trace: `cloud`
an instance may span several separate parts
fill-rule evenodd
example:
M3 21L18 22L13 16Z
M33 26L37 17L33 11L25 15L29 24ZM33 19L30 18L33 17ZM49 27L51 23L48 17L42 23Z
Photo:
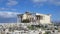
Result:
M58 6L60 6L60 1L56 0L52 2L54 4Z
M58 0L32 0L34 4L35 3L40 3L41 4L48 3L49 4L50 3L54 5L60 6L60 1Z
M33 2L38 3L43 2L47 2L47 0L32 0Z
M17 9L11 8L6 8L2 7L1 9L0 7L0 10L7 11L8 10L9 12L9 10L13 11L17 11Z
M4 10L6 8L0 8L0 10Z
M8 2L6 4L9 6L14 6L18 4L19 3L15 0L8 0Z
M17 17L18 16L16 15L20 13L12 12L0 12L0 17L7 18L13 18Z
M9 10L9 8L5 8L4 7L0 8L0 10Z

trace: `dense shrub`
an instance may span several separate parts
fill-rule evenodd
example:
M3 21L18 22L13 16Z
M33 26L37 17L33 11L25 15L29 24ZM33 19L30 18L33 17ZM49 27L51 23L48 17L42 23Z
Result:
M23 23L29 23L30 22L29 19L26 19L21 22Z

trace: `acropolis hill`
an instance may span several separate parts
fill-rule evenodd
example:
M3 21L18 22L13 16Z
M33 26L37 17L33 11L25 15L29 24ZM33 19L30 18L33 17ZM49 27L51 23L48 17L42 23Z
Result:
M0 34L60 34L60 26L56 26L52 23L51 22L51 15L50 14L46 14L34 13L26 12L22 14L17 14L17 23L5 23L0 25Z

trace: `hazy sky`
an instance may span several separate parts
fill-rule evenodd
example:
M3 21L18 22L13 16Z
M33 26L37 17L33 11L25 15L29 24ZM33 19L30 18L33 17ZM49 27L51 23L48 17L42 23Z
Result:
M24 13L26 11L33 12L36 13L34 12L45 14L51 14L53 16L51 17L53 21L60 21L60 0L0 0L0 19L1 17L0 22L15 22L16 20L16 14L20 13Z

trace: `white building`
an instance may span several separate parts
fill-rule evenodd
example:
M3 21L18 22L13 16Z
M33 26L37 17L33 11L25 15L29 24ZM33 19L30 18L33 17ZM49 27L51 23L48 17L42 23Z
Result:
M37 18L38 18L40 23L43 24L51 24L51 15L42 14L36 13ZM38 23L38 20L37 21Z
M33 13L25 12L25 14L18 14L18 17L17 22L19 22L23 23L21 22L26 23L24 22L31 23L31 22L34 23L45 24L51 24L51 15L47 14Z

